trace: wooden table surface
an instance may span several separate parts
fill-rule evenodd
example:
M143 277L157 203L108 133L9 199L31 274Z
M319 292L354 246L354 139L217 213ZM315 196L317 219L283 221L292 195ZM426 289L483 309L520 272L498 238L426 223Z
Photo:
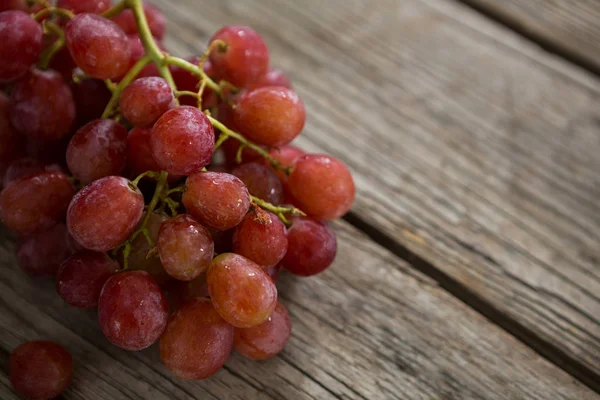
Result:
M16 398L5 373L9 352L24 340L47 338L64 344L75 357L76 373L65 399L600 399L600 222L600 2L593 0L220 0L155 0L169 18L168 50L182 56L201 54L211 34L224 24L249 24L264 36L271 49L272 63L286 71L306 104L309 121L298 145L310 151L333 154L351 166L357 185L357 202L349 216L334 225L339 237L338 257L333 267L318 277L303 280L285 274L279 284L281 300L290 308L294 336L283 354L268 362L252 362L234 354L221 373L205 381L187 382L172 378L160 362L155 348L136 353L122 351L109 344L98 328L95 313L77 311L61 303L50 282L32 281L15 267L13 240L0 242L0 342L1 354L0 400Z

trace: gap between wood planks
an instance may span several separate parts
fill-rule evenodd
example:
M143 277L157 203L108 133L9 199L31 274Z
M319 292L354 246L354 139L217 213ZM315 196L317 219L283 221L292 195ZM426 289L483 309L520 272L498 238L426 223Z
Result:
M596 392L600 394L600 376L563 350L538 335L533 331L496 308L492 303L479 296L471 289L450 276L391 237L361 217L357 213L350 211L343 219L364 233L375 242L407 262L415 269L436 281L440 287L519 340L543 357L568 373Z
M508 28L523 37L539 46L547 52L554 54L583 69L599 77L600 77L600 66L593 59L588 57L583 53L577 52L571 47L554 40L550 37L546 35L527 28L526 24L522 24L502 9L491 5L483 4L476 0L453 0L454 2L462 4L468 7L483 16L495 22Z

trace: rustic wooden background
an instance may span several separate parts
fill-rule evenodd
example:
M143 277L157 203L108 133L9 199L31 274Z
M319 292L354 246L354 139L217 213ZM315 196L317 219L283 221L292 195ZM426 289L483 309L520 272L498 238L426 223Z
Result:
M15 268L12 239L0 243L0 358L4 372L10 351L24 340L47 338L63 343L77 360L74 381L64 399L600 399L600 175L600 2L593 0L255 0L243 1L155 0L170 20L167 49L180 56L201 54L213 32L226 23L252 25L269 43L273 64L287 71L308 109L308 124L299 146L340 157L352 168L358 187L356 206L345 220L335 224L340 246L336 264L323 275L306 280L283 275L279 292L293 319L293 337L283 354L269 362L250 362L234 354L220 374L203 382L185 382L171 377L161 365L155 348L135 354L118 350L101 337L94 312L85 313L66 307L54 292L52 283L32 281ZM0 399L15 399L5 373L0 375Z

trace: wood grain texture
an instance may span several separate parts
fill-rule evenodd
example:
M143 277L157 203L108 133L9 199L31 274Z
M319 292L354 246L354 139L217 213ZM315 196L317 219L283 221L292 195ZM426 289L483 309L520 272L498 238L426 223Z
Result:
M436 0L329 1L307 0L300 3L282 0L207 3L188 0L177 7L166 7L167 16L174 22L168 47L176 54L202 53L211 33L224 23L247 24L264 35L272 51L273 63L289 73L308 110L307 129L299 144L309 150L337 155L351 166L359 188L355 213L501 311L596 374L600 374L600 211L597 200L600 195L600 132L599 81L458 3Z
M474 7L489 16L511 26L514 29L524 34L553 51L560 53L596 72L600 72L600 2L592 0L458 0Z
M267 362L253 362L234 355L220 373L210 379L199 382L186 382L172 377L161 364L156 347L140 352L127 352L116 348L103 337L93 311L85 312L67 306L56 294L51 282L35 281L25 276L15 265L13 241L3 240L0 249L0 358L4 372L10 351L25 340L45 338L62 344L74 355L76 375L64 399L245 399L519 399L598 399L596 394L439 288L435 283L369 240L366 236L344 222L335 225L340 244L338 259L334 267L318 277L304 280L285 274L279 284L281 300L288 306L293 324L293 336L285 351L275 359ZM14 398L6 375L1 373L0 398L6 400Z

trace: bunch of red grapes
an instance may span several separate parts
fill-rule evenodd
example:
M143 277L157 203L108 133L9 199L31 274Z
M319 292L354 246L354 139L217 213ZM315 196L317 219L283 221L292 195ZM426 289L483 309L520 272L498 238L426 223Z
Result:
M161 360L174 375L189 380L204 379L219 371L233 350L258 361L272 357L283 349L291 334L290 318L278 295L275 283L281 268L303 277L318 274L331 265L336 255L336 236L326 223L344 215L353 204L355 189L351 174L339 160L326 155L308 154L288 144L300 134L305 124L305 107L283 72L269 67L269 50L259 34L246 26L226 26L213 35L205 54L185 60L168 55L161 42L165 32L165 18L156 7L133 0L112 5L109 0L58 0L55 5L4 0L0 5L0 148L0 219L19 236L16 252L20 268L33 277L54 277L59 296L68 304L83 309L97 308L100 327L107 339L120 348L137 352L158 342ZM72 375L72 356L56 343L39 341L23 344L12 353L9 364L11 382L19 393L30 398L52 398L63 392Z

